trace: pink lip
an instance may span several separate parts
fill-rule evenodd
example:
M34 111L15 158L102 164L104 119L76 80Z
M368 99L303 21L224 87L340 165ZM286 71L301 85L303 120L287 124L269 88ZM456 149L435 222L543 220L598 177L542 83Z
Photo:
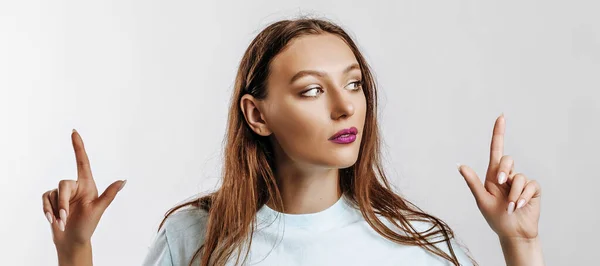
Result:
M356 127L349 127L351 128L341 130L328 139L334 142L343 144L350 143L354 142L356 138L356 135L358 132Z

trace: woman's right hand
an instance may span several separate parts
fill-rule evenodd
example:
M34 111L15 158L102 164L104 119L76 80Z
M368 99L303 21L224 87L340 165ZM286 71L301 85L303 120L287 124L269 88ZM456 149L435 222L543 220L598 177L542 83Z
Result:
M42 195L43 203L43 211L51 225L53 236L53 241L57 248L66 250L79 245L89 244L92 236L102 215L125 184L126 180L120 180L113 183L99 196L92 174L89 161L81 138L77 131L73 130L71 137L76 159L78 176L76 180L61 180L58 184L58 188L53 189L46 192Z

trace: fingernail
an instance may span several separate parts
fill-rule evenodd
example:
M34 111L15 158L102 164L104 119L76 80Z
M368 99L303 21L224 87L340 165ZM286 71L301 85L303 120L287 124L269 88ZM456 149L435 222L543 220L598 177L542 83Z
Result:
M60 220L59 221L59 230L63 231L64 233L65 227L64 221Z
M511 201L508 206L508 210L507 208L508 214L512 214L514 210L515 203Z
M517 204L517 208L516 206L517 209L522 207L525 203L525 199L520 199Z
M67 219L67 215L65 210L64 209L60 209L59 214L60 218L63 223L65 223Z
M120 192L121 188L122 190L125 185L127 181L127 179L126 179L124 180L123 181L123 182L121 186L119 187L118 192L119 190Z
M504 172L500 172L498 175L498 180L499 184L503 184L506 180L505 181L506 177L506 174Z
M48 212L46 212L46 217L48 220L51 225L53 223L52 219L52 215Z
M460 163L456 163L457 169L460 171L461 164Z
M72 133L78 132L76 130L76 129L72 129Z

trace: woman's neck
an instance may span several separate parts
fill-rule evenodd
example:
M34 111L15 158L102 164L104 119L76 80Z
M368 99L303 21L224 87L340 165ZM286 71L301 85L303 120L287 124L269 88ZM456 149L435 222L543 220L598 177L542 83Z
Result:
M268 202L267 205L274 210L289 214L298 214L315 213L326 209L338 201L342 194L339 184L339 172L337 168L321 168L283 164L277 166L275 175L283 201L284 210L280 210L274 207L274 202Z

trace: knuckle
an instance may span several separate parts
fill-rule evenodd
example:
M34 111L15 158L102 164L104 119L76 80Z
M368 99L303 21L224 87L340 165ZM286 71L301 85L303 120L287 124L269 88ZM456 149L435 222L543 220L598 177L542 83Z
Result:
M535 188L534 190L533 187L528 187L530 186L526 187L526 189L524 189L524 193L522 193L526 195L526 197L531 198L535 192Z
M49 190L42 194L42 199L47 200L51 200L53 192L57 189L52 189L50 190Z
M88 162L87 162L83 160L78 160L77 162L77 166L82 167L87 167L89 165Z
M69 185L71 181L72 180L68 180L64 179L66 180L60 180L59 183L59 187L64 187Z
M526 178L524 174L520 173L519 173L515 175L514 178L515 181L513 182L520 182L524 183L526 182Z
M529 184L527 185L530 186L533 191L537 190L541 192L541 187L539 183L535 180L530 180Z

